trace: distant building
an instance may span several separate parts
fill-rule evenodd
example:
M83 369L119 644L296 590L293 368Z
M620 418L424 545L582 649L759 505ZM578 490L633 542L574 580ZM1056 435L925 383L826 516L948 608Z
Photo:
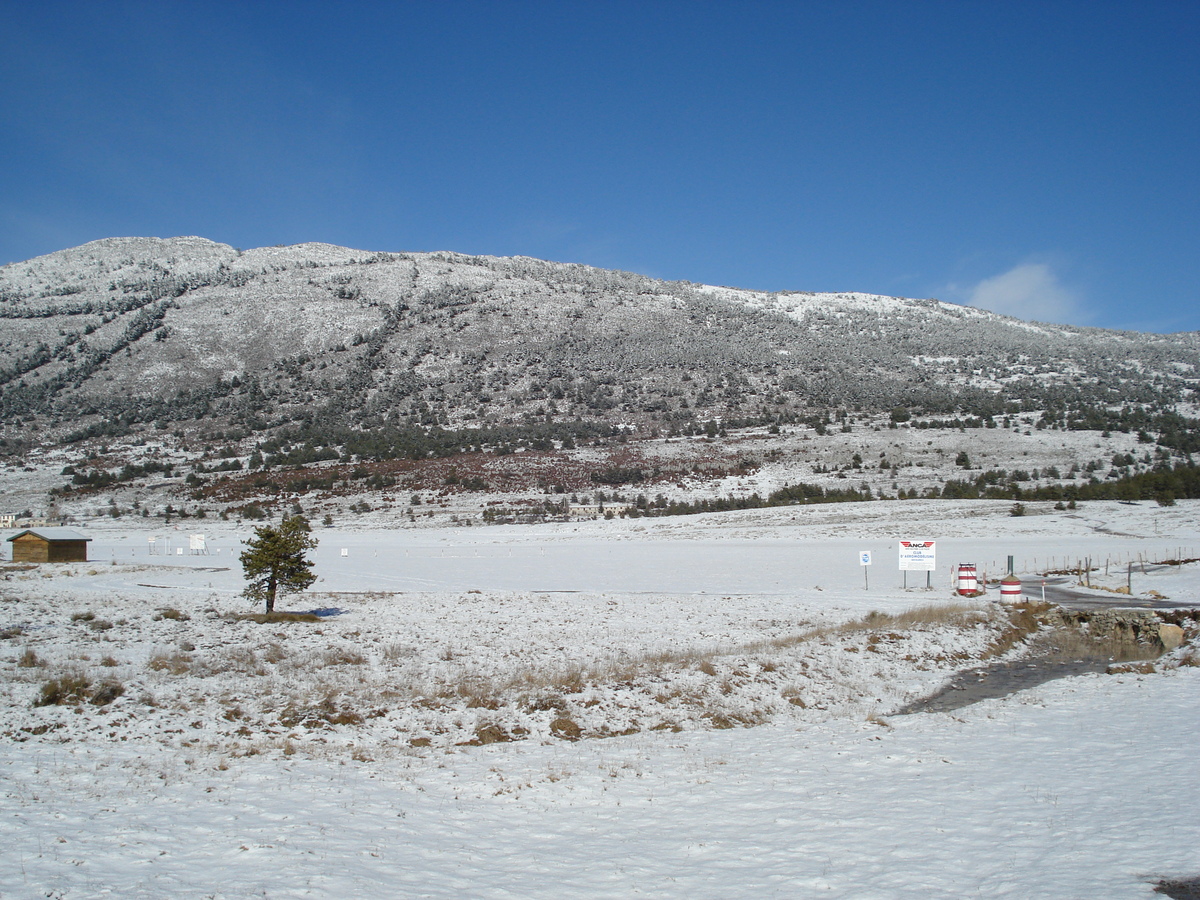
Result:
M575 505L570 508L570 517L574 519L595 519L603 517L619 517L627 515L631 508L631 504L621 503L603 503L601 504L593 504Z
M63 525L65 520L62 518L18 516L12 516L13 522L7 527L28 528L36 528L55 527Z
M16 520L16 516L12 514L0 514L0 528L11 528L15 526Z
M7 539L12 545L12 561L37 563L56 562L87 562L87 544L91 539L72 529L60 527L29 528Z

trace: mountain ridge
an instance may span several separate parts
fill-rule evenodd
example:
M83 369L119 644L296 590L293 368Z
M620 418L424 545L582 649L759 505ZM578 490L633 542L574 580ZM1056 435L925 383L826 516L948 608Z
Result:
M316 243L242 250L199 237L157 238L109 238L0 267L0 408L6 422L34 420L53 430L105 422L136 426L207 418L257 427L322 417L353 427L400 425L453 428L586 420L651 429L714 420L786 421L852 408L991 417L1016 407L1050 409L1059 419L1092 407L1190 408L1196 401L1200 331L1163 335L1028 322L934 299L895 298L861 293L766 292L653 279L633 273L519 257L472 256L450 252L380 253Z

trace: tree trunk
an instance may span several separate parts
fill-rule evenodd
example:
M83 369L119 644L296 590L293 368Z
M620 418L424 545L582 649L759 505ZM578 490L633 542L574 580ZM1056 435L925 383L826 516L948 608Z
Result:
M277 587L276 579L273 575L268 581L266 601L266 613L271 614L274 610Z

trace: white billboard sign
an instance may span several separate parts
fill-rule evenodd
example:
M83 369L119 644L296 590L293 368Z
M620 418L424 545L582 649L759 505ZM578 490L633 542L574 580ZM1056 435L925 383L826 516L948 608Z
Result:
M900 540L899 545L899 570L904 571L936 571L936 562L935 541L922 541Z

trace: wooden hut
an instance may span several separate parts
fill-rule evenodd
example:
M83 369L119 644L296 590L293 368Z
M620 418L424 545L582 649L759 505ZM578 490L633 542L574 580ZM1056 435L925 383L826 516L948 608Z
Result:
M72 529L61 527L28 528L7 539L12 545L12 561L37 563L54 562L87 562L87 544L91 539Z

